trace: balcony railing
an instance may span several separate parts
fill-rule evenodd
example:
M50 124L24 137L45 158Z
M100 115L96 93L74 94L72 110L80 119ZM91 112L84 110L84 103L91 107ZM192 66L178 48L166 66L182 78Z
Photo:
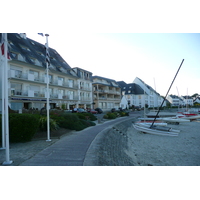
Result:
M103 93L112 94L118 95L122 94L118 91L108 90L94 90L95 94L96 93L98 92L99 93Z
M92 88L87 87L83 87L81 86L80 88L81 90L92 91Z
M15 70L10 70L9 72L9 76L10 78L21 79L25 80L32 81L40 83L46 83L47 81L45 77L43 76L37 76L39 77L32 75L34 74L25 73L21 73L13 71ZM50 78L49 83L51 85L53 85L66 87L71 88L78 89L78 84L74 83L72 83L56 80L51 80Z
M47 98L47 97L46 93L36 91L28 90L13 90L13 88L10 92L10 96L15 97L13 96L18 97L28 97L43 98ZM48 95L51 97L49 98L55 99L72 100L79 100L78 96L76 95L64 95L55 93Z

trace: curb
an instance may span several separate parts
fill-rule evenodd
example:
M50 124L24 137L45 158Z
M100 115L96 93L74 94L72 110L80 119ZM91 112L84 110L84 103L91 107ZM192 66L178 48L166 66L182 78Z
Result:
M118 122L117 122L109 126L97 134L97 135L91 143L86 153L85 158L83 162L83 166L98 166L98 159L96 155L96 153L100 147L101 146L101 142L100 142L101 140L105 135L106 134L112 129L112 127L122 123L126 121L127 121L131 120L130 121L134 118L133 116L130 120L130 117L127 118L122 121Z

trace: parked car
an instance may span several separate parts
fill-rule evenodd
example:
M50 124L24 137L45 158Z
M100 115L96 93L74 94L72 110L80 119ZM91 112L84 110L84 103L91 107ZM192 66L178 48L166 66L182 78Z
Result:
M102 109L98 108L97 108L94 110L98 112L98 114L99 114L103 113Z
M112 107L111 112L116 112L117 111L114 107L113 109Z
M90 113L95 114L99 113L96 111L97 110L91 109L86 110Z
M76 110L76 108L72 110L72 113L86 113L86 111L85 110L81 108L77 108Z
M137 106L135 106L134 109L138 111L142 110L141 109L141 107Z

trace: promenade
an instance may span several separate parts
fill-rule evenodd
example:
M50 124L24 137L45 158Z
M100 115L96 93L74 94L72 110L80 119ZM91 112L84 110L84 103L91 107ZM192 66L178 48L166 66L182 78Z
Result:
M93 142L97 142L95 140L97 135L103 131L107 129L112 128L115 124L128 120L130 120L136 116L138 116L138 113L133 113L129 115L131 116L118 118L114 120L110 120L92 127L90 127L84 130L75 132L72 134L65 136L58 140L56 142L42 150L38 153L25 161L18 164L20 166L78 166L89 165L85 162L84 164L84 162L87 154L87 160L89 163L91 159L97 155L92 155L91 152L88 156L87 152L90 146ZM13 165L15 165L14 163L17 163L17 161L13 160ZM12 160L12 156L11 154L11 158Z

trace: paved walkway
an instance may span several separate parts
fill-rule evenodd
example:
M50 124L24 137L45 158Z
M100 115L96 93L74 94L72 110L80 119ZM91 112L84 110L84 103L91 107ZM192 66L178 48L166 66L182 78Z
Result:
M88 128L84 130L80 131L68 136L64 137L60 140L54 144L48 147L28 160L27 160L19 165L21 166L81 166L85 165L84 162L87 152L91 144L97 135L105 129L111 127L115 124L121 122L125 120L130 120L131 117L135 117L135 114L132 114L128 117L124 117L115 119L93 127ZM93 156L95 155L90 155ZM88 160L88 155L87 158Z

